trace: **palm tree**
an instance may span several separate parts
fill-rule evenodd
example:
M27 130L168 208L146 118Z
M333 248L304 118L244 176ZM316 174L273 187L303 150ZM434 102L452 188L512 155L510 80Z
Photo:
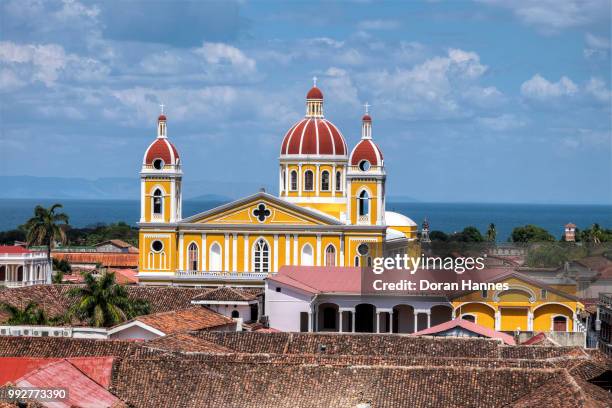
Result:
M107 327L112 326L130 319L136 316L149 313L149 304L145 301L141 299L130 299L127 291L125 287L116 283L115 277L115 273L104 273L98 280L90 273L84 274L84 286L72 288L68 293L69 296L78 299L69 314L81 320L87 321L89 325L96 327Z
M7 322L8 324L19 325L48 325L49 320L45 312L36 302L31 301L22 309L11 304L4 302L0 303L0 310L7 312L10 316Z
M66 235L64 230L60 224L67 225L69 220L69 216L62 212L56 214L56 210L64 207L60 204L56 203L47 209L39 205L35 207L34 216L27 221L25 225L27 233L27 240L29 245L47 245L47 257L49 262L51 262L51 251L56 242L66 243Z
M486 233L487 239L487 241L491 242L495 242L496 240L496 228L494 223L490 223L488 229Z

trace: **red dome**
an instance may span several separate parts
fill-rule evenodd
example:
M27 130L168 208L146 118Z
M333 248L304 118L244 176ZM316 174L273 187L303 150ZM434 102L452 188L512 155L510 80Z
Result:
M176 165L179 161L179 155L177 150L174 145L165 138L157 138L148 148L145 153L144 158L144 164L148 165L152 165L154 160L158 159L162 159L166 165Z
M362 118L362 122L363 121L371 122L372 120L369 114L365 114Z
M315 86L311 88L307 94L306 98L309 99L323 99L323 95L320 89Z
M329 155L346 156L348 149L344 138L335 125L323 118L307 117L292 126L286 134L283 140L281 150L281 155Z
M352 166L356 166L363 160L369 161L372 166L383 166L383 156L382 152L376 144L370 139L362 139L355 147L351 153L350 159L350 163Z
M158 118L158 120L159 120L162 121L160 120L166 121L167 119L165 115L164 114L160 114Z

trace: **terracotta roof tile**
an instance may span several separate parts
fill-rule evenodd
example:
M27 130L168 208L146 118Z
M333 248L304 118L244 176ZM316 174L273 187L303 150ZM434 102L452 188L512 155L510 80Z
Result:
M223 315L202 306L196 306L189 308L178 310L140 316L134 319L146 324L167 334L190 330L203 330L219 328L236 324L233 320Z

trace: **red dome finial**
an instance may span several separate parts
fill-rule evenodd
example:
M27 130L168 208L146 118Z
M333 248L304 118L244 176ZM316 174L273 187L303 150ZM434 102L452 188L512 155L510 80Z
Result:
M160 114L158 118L158 121L166 121L167 119L164 113L164 106L166 106L162 103L158 106L160 106Z
M371 122L372 120L371 116L369 114L369 107L371 106L367 101L364 105L365 111L365 113L363 117L362 116L362 121L367 122Z
M317 99L321 100L323 99L323 95L321 91L317 86L317 78L315 75L313 78L313 86L309 91L307 94L306 98L309 99Z

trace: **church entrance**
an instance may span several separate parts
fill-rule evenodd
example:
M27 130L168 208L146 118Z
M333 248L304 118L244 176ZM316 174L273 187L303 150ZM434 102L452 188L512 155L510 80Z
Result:
M372 333L375 332L375 306L368 304L358 304L355 309L356 316L355 317L355 331L358 332Z

